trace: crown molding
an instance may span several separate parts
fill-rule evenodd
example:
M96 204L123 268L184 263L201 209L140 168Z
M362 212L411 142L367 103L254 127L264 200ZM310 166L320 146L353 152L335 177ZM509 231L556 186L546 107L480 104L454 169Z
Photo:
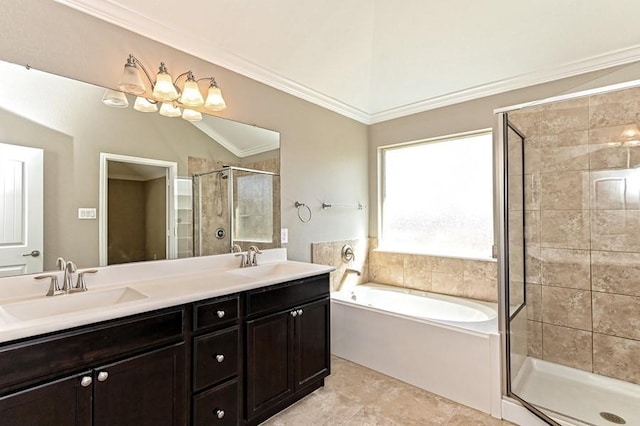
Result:
M107 0L54 0L59 3L170 46L297 97L367 125L378 123L459 103L578 75L640 60L640 45L632 46L584 59L500 80L377 112L367 112L301 84L222 48L213 48L202 40L188 36L176 29Z
M369 124L373 124L459 103L473 100L535 85L571 77L612 67L631 63L640 60L640 45L614 51L554 67L500 80L406 105L371 114L369 118Z

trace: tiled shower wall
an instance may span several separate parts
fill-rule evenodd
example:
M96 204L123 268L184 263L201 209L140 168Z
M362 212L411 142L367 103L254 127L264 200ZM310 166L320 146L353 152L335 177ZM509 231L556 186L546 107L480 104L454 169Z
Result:
M525 135L524 152L524 195L528 352L531 356L635 383L640 383L640 260L640 167L640 134L632 135L640 124L640 89L629 89L523 109L509 114L510 121Z
M228 201L228 189L226 180L222 180L219 174L201 175L201 184L204 189L203 200L196 200L199 194L193 194L195 200L202 203L202 217L196 214L194 216L193 232L200 230L202 234L201 249L200 255L227 253L230 251L230 239ZM280 179L278 175L273 177L273 230L272 243L262 243L235 241L245 249L253 243L262 249L280 247L280 228L281 218ZM188 175L201 174L220 169L225 165L235 165L228 161L221 161L188 156ZM241 167L271 172L279 173L279 157L242 164ZM219 239L214 236L214 231L220 227L224 228L227 232L227 238Z
M356 265L363 273L361 277L354 278L345 273L347 267L353 267L344 263L340 256L342 247L347 241L328 242L312 244L312 262L330 265L339 269L332 274L333 289L338 290L346 285L372 282L425 291L495 302L497 301L497 267L495 261L471 260L443 257L386 252L377 250L377 239L363 239L349 241L356 253L356 262L361 259Z

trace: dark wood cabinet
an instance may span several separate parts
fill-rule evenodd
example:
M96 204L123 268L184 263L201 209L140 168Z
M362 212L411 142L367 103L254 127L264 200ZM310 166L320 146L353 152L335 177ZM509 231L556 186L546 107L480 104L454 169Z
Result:
M115 320L10 344L0 347L0 360L8 362L0 368L0 421L1 425L54 425L58 426L93 425L143 426L148 425L182 425L186 424L185 353L183 339L183 307Z
M92 419L92 404L91 371L86 371L81 373L32 388L0 398L0 424L7 425L17 425L44 426L56 425L63 426L90 426ZM85 387L82 378L85 378Z
M181 425L185 424L184 383L184 345L183 343L99 367L93 371L94 413L94 426L134 426Z
M324 379L330 371L329 328L329 274L324 274L207 300L0 344L0 425L61 426L112 426L252 425L261 422L324 384Z
M245 379L245 419L247 424L257 424L291 404L324 384L323 380L330 373L329 290L328 275L296 281L247 294L248 302L248 317L245 323L246 336ZM255 313L250 310L252 306L256 308ZM263 302L271 300L271 305Z

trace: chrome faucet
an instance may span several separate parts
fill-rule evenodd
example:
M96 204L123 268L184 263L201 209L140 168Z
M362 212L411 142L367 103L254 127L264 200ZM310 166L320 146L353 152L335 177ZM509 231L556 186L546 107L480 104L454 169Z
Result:
M247 260L248 266L256 266L258 265L257 260L257 255L262 253L258 247L254 245L250 246L247 252Z
M232 253L241 253L242 251L242 249L240 245L238 244L233 244L231 250Z

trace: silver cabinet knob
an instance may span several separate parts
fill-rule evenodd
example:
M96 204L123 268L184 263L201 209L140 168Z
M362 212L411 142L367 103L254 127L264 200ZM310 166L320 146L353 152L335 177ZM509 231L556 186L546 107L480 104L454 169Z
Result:
M223 362L225 358L224 355L220 354L216 355L215 357L218 363L222 363Z
M214 411L214 413L218 419L220 419L224 418L225 414L224 410L218 409Z
M292 317L296 317L298 315L297 311L293 310L295 311L291 311L290 314Z
M82 376L81 383L80 381L82 387L87 387L91 385L92 383L92 378L89 376L84 376L83 378Z
M298 315L302 315L303 314L303 310L302 309L298 309L297 312Z
M225 315L225 311L223 310L218 310L217 313L218 318L223 318Z
M107 380L109 375L108 372L104 371L100 371L102 372L99 372L97 377L98 381L103 382Z

